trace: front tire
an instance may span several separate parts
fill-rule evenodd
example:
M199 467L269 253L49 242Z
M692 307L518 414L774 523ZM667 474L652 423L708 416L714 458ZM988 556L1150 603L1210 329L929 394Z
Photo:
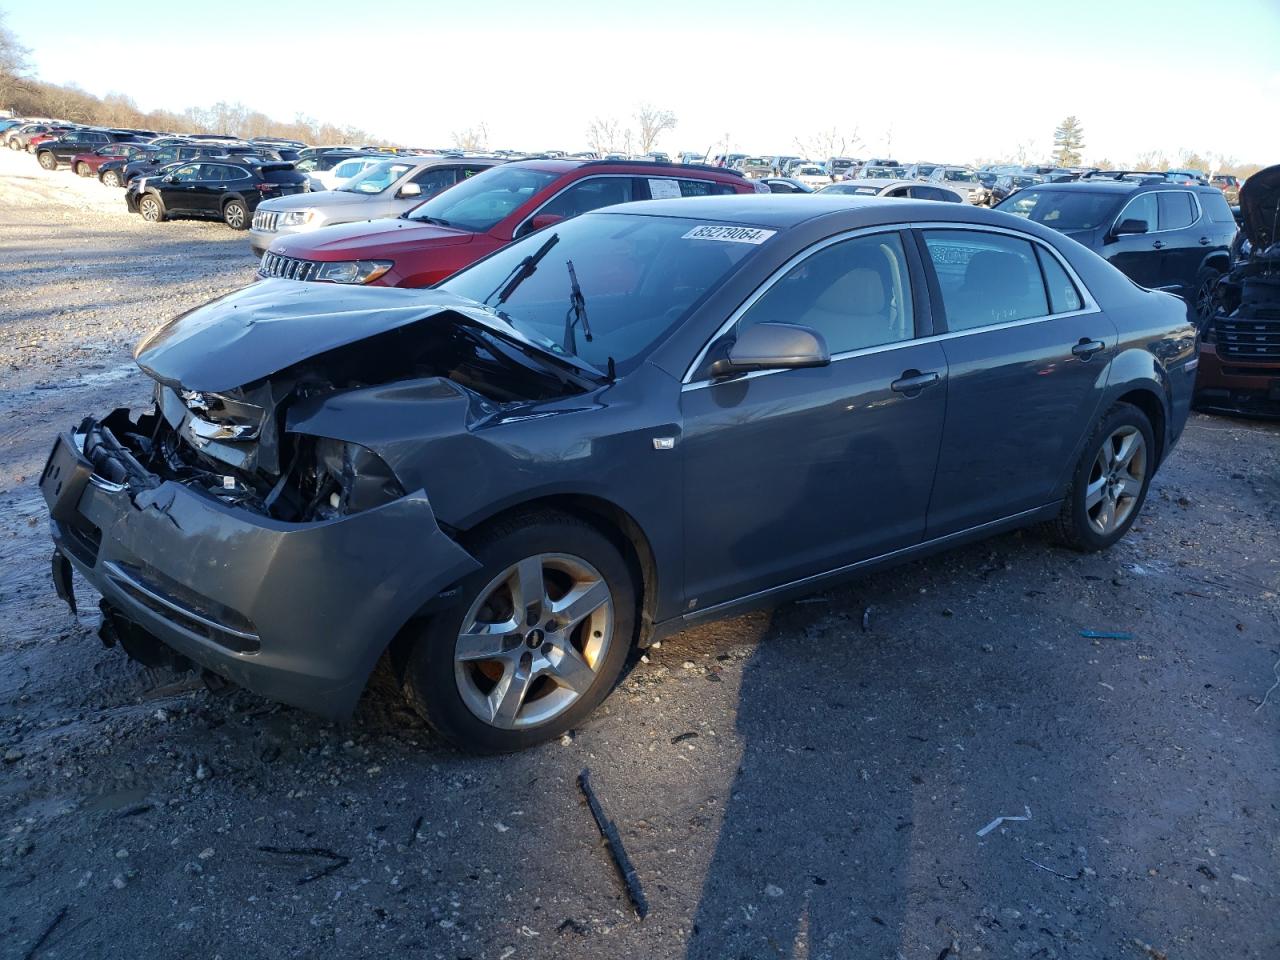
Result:
M1062 544L1082 552L1106 550L1124 536L1135 520L1145 500L1156 464L1154 432L1147 416L1136 406L1121 402L1113 406L1098 424L1086 445L1073 474L1059 517L1049 525L1051 535Z
M112 170L104 173L100 178L101 182L107 187L116 188L122 186L120 175L116 171Z
M437 732L462 749L485 754L525 749L556 737L583 722L611 690L625 663L635 635L636 587L625 560L605 535L582 520L556 512L538 511L495 524L467 544L483 568L460 583L459 597L451 607L432 616L416 637L406 662L404 690L409 702Z
M161 223L165 218L163 206L158 198L145 194L138 202L138 210L143 219L150 223Z
M51 152L40 152L37 157L39 165L44 169L48 171L52 171L56 169L57 165L57 159Z
M244 230L248 224L248 217L247 208L242 200L231 199L223 206L223 219L225 224L235 230Z
M82 177L86 177L90 176L92 172L84 162L81 162L76 165L75 171L78 176Z

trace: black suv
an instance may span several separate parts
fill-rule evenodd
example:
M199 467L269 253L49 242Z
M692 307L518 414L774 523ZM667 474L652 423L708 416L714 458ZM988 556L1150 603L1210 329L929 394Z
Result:
M67 131L58 138L41 143L38 147L36 157L41 167L47 170L54 170L60 165L71 163L74 157L114 143L141 142L141 137L133 132L86 128Z
M267 161L257 157L222 157L202 158L199 162L173 164L154 175L139 177L129 185L125 197L128 211L138 213L148 222L158 222L177 216L220 219L234 229L246 229L253 212L262 200L309 191L309 178L290 163Z
M1111 179L1092 178L1077 182L1045 184L1021 190L994 208L1056 229L1095 251L1141 286L1175 293L1194 305L1202 322L1211 317L1215 285L1230 266L1230 251L1238 226L1220 189L1196 184L1175 185L1155 176L1134 177L1119 172Z
M127 185L138 177L150 175L176 162L218 157L279 159L273 156L265 156L262 149L244 145L213 143L188 143L184 144L169 144L121 165L118 173L119 183L110 185ZM105 172L115 168L105 164L100 171L100 179L106 182Z

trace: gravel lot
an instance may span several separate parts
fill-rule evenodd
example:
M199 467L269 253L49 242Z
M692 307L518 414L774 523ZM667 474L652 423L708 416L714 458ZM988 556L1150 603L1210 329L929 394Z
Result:
M78 617L56 600L49 582L44 506L34 485L54 430L148 394L128 360L132 340L159 321L252 279L246 238L214 223L147 224L123 214L118 191L40 171L30 156L0 152L0 904L0 957L116 957L749 958L1277 958L1280 948L1280 689L1266 697L1280 663L1280 427L1196 415L1132 534L1108 555L1083 557L1050 547L1031 534L1009 535L773 610L678 635L636 663L595 720L563 742L511 758L475 759L445 748L404 708L381 673L347 729L238 692L214 696L190 678L143 670L98 642L96 603L83 583ZM576 783L584 767L618 827L652 908L644 921L634 915ZM1128 632L1130 639L1085 639L1081 630ZM980 837L989 821L1028 812Z

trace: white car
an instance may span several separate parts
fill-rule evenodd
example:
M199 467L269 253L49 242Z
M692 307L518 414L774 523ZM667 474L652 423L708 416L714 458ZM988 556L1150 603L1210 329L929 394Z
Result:
M934 168L927 181L931 184L957 190L964 194L967 202L978 204L985 197L986 189L976 170L970 167L944 165Z
M388 158L384 156L356 156L345 159L326 170L305 168L306 160L299 164L299 169L308 173L312 192L320 191L335 190L344 185L355 177Z
M964 203L967 199L966 195L959 191L943 184L902 179L867 179L847 180L831 183L816 192L826 195L877 196L934 200L938 201Z
M794 167L788 175L792 178L816 189L832 183L832 179L827 173L823 167L817 164L803 164Z

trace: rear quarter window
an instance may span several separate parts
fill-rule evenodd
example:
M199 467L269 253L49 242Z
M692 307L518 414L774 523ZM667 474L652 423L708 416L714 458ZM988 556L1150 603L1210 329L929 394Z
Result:
M1225 197L1218 190L1211 193L1198 194L1197 198L1208 215L1212 222L1234 224L1235 218Z

